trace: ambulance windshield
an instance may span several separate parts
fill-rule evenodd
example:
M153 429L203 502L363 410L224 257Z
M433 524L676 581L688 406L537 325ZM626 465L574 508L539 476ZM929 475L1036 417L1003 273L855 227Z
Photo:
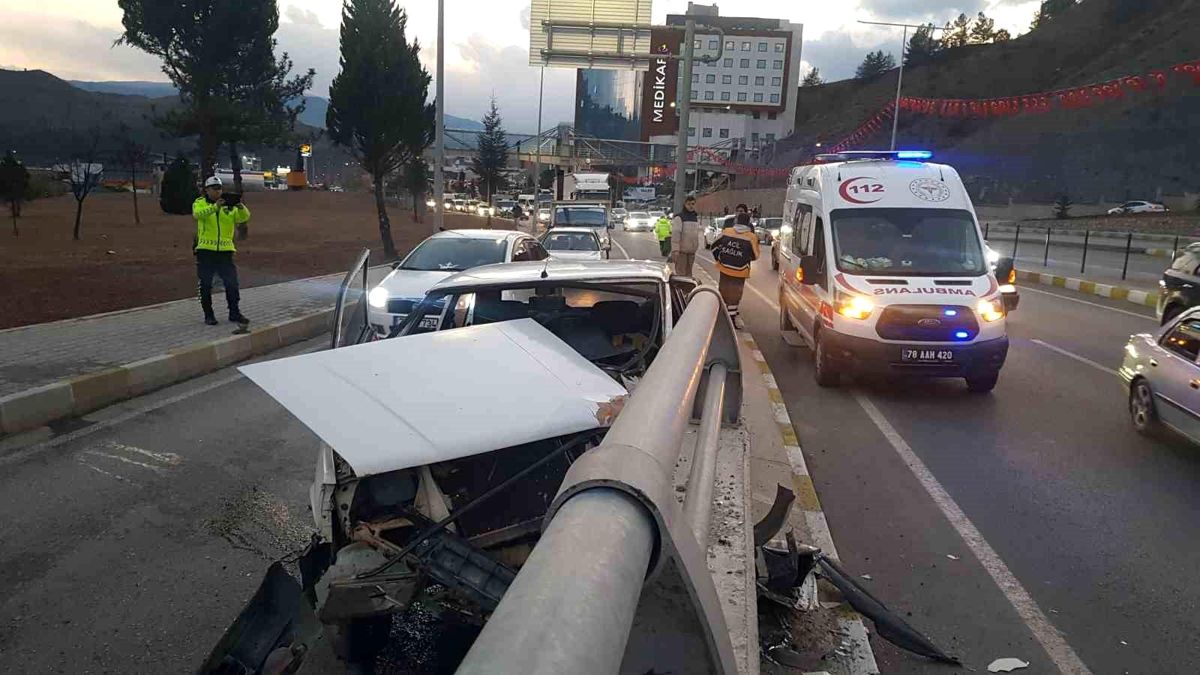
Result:
M975 223L970 213L964 210L905 208L860 208L834 210L831 215L833 237L837 267L841 272L887 276L978 276L986 273L988 269Z

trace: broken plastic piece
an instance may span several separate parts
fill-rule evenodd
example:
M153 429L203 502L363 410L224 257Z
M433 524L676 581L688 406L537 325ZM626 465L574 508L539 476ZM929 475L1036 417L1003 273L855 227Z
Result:
M754 547L762 547L773 538L783 526L795 497L793 492L782 485L777 485L777 491L774 501L770 510L759 522L754 525Z
M1019 669L1027 668L1030 664L1019 659L1010 657L998 659L992 662L988 667L988 672L1010 672Z

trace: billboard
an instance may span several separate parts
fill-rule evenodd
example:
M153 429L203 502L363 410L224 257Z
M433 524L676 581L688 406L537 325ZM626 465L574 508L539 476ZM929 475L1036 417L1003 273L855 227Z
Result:
M642 105L642 141L648 141L652 136L673 135L678 131L678 123L675 106L678 84L679 60L654 56L680 53L680 46L684 35L683 31L666 27L654 27L651 38L652 50L651 65L643 80Z
M647 69L650 50L652 0L531 0L530 23L530 66L594 68Z

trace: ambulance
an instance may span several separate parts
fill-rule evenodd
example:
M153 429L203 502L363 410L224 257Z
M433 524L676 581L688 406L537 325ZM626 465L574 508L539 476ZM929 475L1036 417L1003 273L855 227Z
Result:
M843 374L872 374L965 379L969 392L986 393L994 388L1007 355L1006 308L970 198L954 168L930 162L929 151L867 151L818 156L811 165L796 167L790 173L779 243L780 281L780 328L787 343L812 349L816 382L823 387L837 386Z

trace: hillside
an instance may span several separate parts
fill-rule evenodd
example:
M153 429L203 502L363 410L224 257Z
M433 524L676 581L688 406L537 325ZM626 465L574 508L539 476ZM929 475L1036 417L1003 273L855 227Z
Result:
M898 146L935 148L940 159L956 165L981 201L1042 201L1067 191L1075 201L1155 197L1156 193L1179 194L1200 190L1200 138L1193 132L1200 115L1200 89L1177 78L1163 91L1128 94L1122 99L1087 108L995 119L961 119L901 113ZM1096 83L1200 58L1194 27L1200 24L1200 0L1085 0L1067 14L1030 33L1004 44L971 46L943 52L935 62L905 69L904 96L964 99L1012 96ZM827 146L838 141L894 99L897 70L871 82L845 81L800 89L796 134L781 142L775 165L786 166L808 155L819 141ZM855 147L887 148L890 134L890 122Z
M168 82L129 81L72 81L68 84L87 91L149 97L147 98L173 97L177 94L175 88ZM301 123L317 128L324 128L328 99L318 96L304 95L305 109L298 119ZM471 130L480 130L484 127L479 121L446 114L445 123L447 128Z

